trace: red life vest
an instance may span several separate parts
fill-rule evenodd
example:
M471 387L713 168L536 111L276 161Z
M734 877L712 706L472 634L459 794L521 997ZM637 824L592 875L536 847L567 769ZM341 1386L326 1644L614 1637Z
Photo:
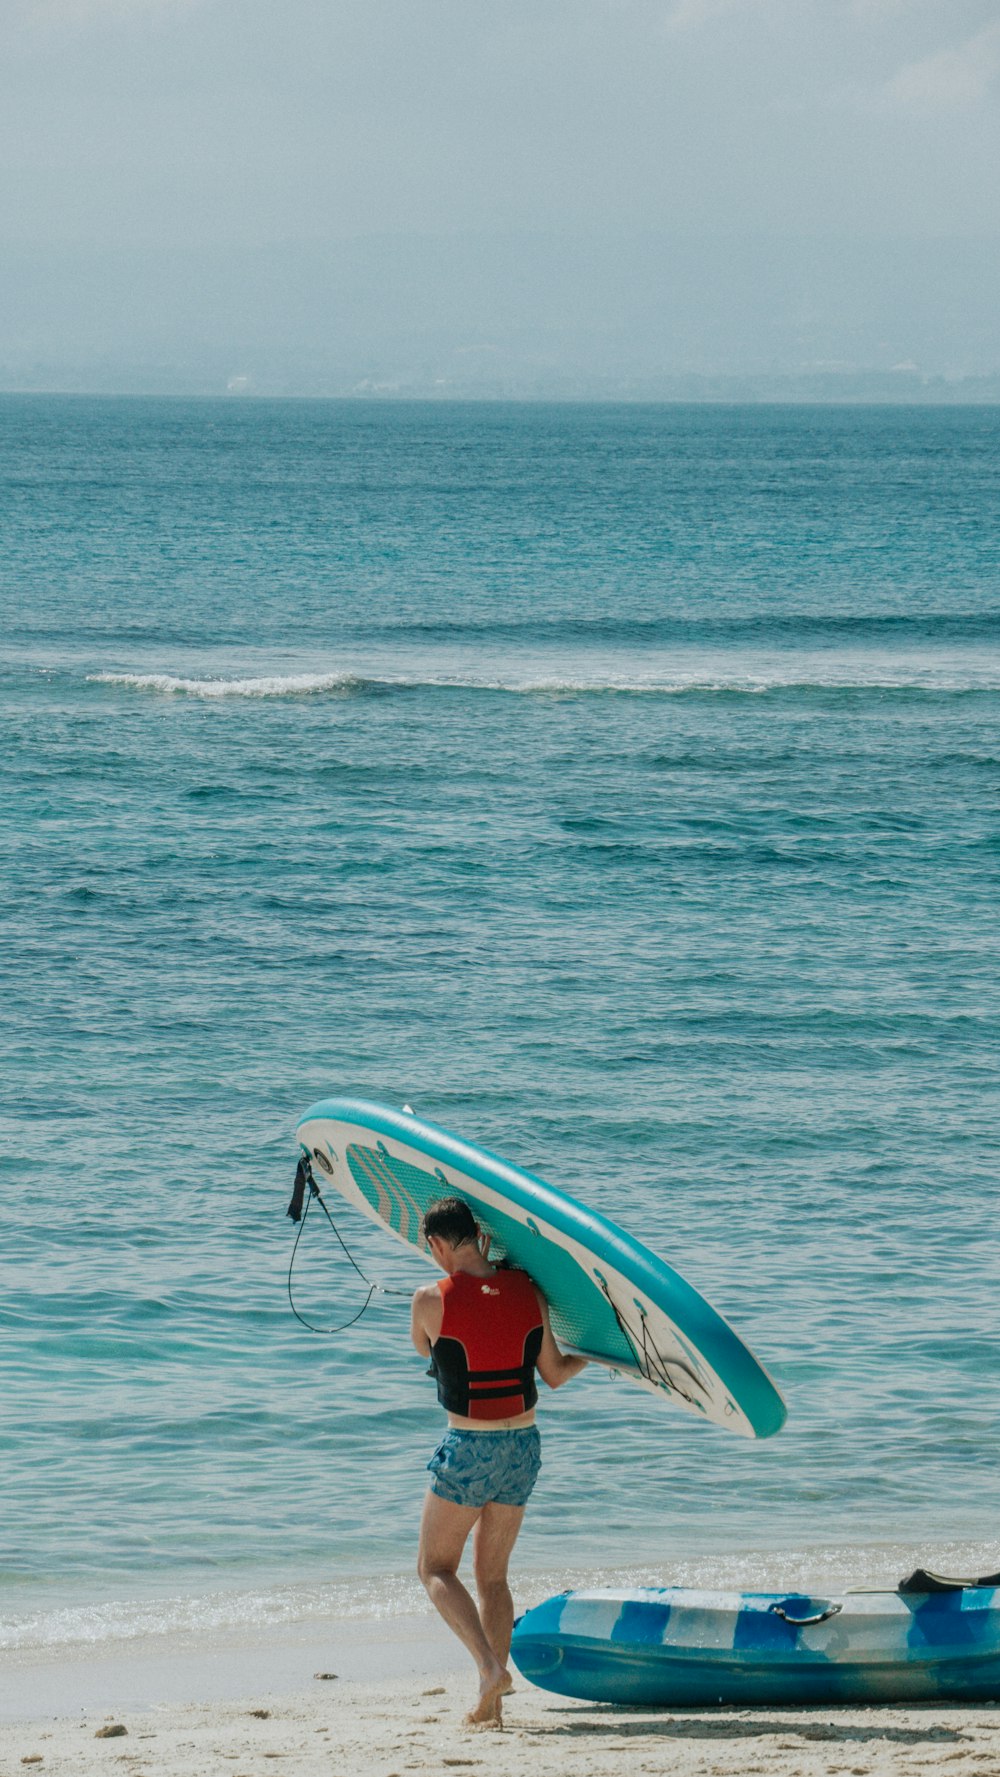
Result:
M442 1329L432 1348L431 1358L440 1403L448 1412L485 1421L514 1417L530 1410L538 1401L535 1368L542 1344L543 1322L535 1289L525 1271L502 1268L481 1278L460 1271L437 1282L443 1301Z

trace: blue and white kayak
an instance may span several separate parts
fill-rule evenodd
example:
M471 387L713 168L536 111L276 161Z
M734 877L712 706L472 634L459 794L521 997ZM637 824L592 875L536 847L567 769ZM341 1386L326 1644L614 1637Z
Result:
M740 1593L673 1588L572 1591L546 1600L517 1620L511 1652L519 1671L539 1687L566 1696L593 1701L678 1708L726 1705L865 1704L903 1702L1000 1700L1000 1587L980 1585L932 1593L848 1592L833 1598L791 1593Z

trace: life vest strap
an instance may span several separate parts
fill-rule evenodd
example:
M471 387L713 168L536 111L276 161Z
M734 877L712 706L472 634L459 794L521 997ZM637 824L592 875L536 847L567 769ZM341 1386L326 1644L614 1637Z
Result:
M470 1392L469 1400L476 1402L495 1399L513 1398L524 1399L525 1389L523 1382L507 1387L496 1387L478 1388Z
M469 1382L481 1382L519 1380L531 1371L531 1366L524 1364L496 1370L473 1370L468 1373Z

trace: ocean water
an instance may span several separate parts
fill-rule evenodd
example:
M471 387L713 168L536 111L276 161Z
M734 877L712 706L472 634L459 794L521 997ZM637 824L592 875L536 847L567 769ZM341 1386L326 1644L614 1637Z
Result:
M351 1332L325 1339L296 1324L286 1298L295 1118L318 1096L349 1091L413 1107L581 1196L659 1250L734 1323L784 1390L790 1419L778 1438L749 1446L596 1373L543 1401L544 1470L517 1554L523 1596L595 1575L755 1584L892 1582L915 1561L997 1564L1000 1332L997 1198L1000 828L1000 414L997 410L509 407L11 399L0 400L0 705L3 1017L0 1354L2 1645L24 1649L123 1634L409 1609L415 1528L439 1415L398 1298L380 1297ZM353 1314L365 1291L313 1218L295 1280L302 1311L329 1322ZM340 1227L367 1274L399 1289L426 1280L425 1267L344 1211Z

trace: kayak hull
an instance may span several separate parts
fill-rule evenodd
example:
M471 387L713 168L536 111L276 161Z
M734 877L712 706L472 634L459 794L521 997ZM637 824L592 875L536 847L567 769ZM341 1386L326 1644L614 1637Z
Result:
M802 1594L735 1594L652 1588L627 1592L595 1591L570 1593L546 1601L517 1621L511 1652L524 1677L555 1694L598 1702L680 1708L991 1701L1000 1699L1000 1589L986 1588L935 1594L862 1593L822 1599Z

